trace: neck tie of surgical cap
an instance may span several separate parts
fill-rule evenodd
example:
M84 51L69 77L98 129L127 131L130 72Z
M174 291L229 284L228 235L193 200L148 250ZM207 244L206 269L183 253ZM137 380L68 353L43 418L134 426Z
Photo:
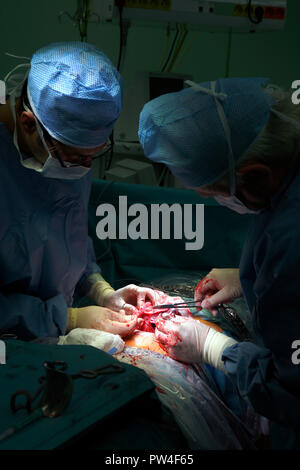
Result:
M30 67L30 58L22 56L12 55L14 54L5 53L6 55L19 59L27 59L28 63L23 63L16 66L4 77L3 81L5 82L7 91L8 94L11 95L15 94L15 96L19 90L20 92L23 85L23 84L27 77L29 73ZM15 71L22 68L26 68L27 69L25 73L21 74L16 74Z
M200 85L189 80L184 82L191 86L194 90L198 90L211 96L214 97L217 109L225 134L228 145L228 162L230 182L230 194L234 195L236 189L235 168L235 162L231 142L231 133L227 118L225 114L222 102L229 96L225 93L219 93L215 91L216 81L211 82L211 89L206 88L201 86Z
M273 109L271 109L271 112L279 117L286 122L291 124L296 128L299 130L300 130L300 123L293 118L290 117L285 115L278 111Z

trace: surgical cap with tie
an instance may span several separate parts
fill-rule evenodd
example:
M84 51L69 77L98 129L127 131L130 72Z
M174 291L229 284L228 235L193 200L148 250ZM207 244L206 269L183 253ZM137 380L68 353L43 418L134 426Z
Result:
M121 111L123 82L119 73L105 54L93 45L81 42L62 42L51 44L38 50L32 57L29 72L27 93L33 112L51 136L64 144L77 147L90 148L98 146L104 143L112 132L113 126Z
M215 82L207 82L196 84L190 81L191 87L175 93L165 94L147 103L141 112L138 133L145 155L153 161L163 163L188 187L199 187L209 185L217 180L234 167L239 160L249 149L258 137L269 119L270 109L275 103L275 99L263 89L268 80L261 78L230 78L219 79Z

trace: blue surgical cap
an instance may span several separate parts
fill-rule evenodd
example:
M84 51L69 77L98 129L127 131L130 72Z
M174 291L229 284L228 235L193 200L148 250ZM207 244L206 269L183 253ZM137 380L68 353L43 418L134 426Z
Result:
M230 78L216 80L215 91L222 99L217 98L211 94L192 88L188 88L176 93L165 94L147 103L142 110L140 117L138 134L146 156L154 161L166 164L173 174L189 187L199 187L208 185L222 177L229 169L229 150L228 139L217 106L217 100L222 105L231 141L231 151L235 164L248 151L262 131L269 118L271 108L277 101L262 88L267 84L268 80L263 78ZM205 82L198 85L211 92L211 82Z
M33 112L51 136L64 144L77 147L88 148L99 146L106 141L112 131L113 126L121 111L122 101L123 82L119 73L105 54L94 46L83 42L62 42L51 44L35 52L31 60L31 65L28 77L27 93Z

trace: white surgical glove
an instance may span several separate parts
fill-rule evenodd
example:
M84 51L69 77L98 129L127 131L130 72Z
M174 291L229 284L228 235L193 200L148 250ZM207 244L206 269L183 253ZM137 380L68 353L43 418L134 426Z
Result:
M140 308L142 304L145 300L149 300L154 306L156 300L155 293L151 288L141 287L131 284L112 292L108 292L105 297L102 305L113 310L118 311L121 309L125 311L126 314L132 315L137 313L137 308Z
M119 335L113 334L103 331L92 329L80 328L76 328L72 330L65 336L60 336L59 338L58 345L89 345L108 353L113 354L123 351L125 344Z
M177 360L189 363L194 363L203 362L211 365L220 370L225 371L224 364L221 359L224 349L238 342L233 339L196 320L178 316L173 317L168 314L162 314L156 323L156 329L155 334L156 338L162 347L167 352L169 356Z
M154 305L156 300L155 293L152 289L144 287L140 287L133 284L128 285L115 291L109 283L98 273L89 276L86 282L89 287L88 296L96 305L106 307L114 311L118 312L123 309L127 315L137 314L137 310L145 300L149 300Z
M202 280L196 287L195 290L194 300L199 303L198 311L202 308L208 309L214 316L218 315L218 311L216 307L219 304L232 302L233 300L242 296L242 289L239 277L239 269L212 269Z

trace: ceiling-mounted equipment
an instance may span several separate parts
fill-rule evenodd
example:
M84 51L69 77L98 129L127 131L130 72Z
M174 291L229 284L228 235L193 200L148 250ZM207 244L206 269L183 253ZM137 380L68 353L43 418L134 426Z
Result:
M169 0L125 0L123 11L123 19L129 20L134 22L155 23L185 23L197 27L206 27L213 30L218 29L231 29L239 31L274 31L283 29L285 24L287 13L287 0ZM119 15L119 10L116 2L112 0L93 0L93 7L98 13L102 21L113 21L118 19ZM96 5L101 2L101 8Z

